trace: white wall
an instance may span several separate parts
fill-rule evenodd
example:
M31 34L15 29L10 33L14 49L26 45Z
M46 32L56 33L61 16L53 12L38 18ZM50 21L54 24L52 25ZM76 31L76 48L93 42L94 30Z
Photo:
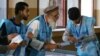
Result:
M82 15L92 17L93 15L93 0L81 0L81 13Z
M8 0L0 0L0 19L8 18L7 17L6 13L7 15L7 2L6 1Z
M49 0L39 0L39 15L44 14L43 10L48 6L49 6Z
M78 7L78 0L67 0L67 4L68 2L67 6L69 7L67 7L68 9L72 7Z

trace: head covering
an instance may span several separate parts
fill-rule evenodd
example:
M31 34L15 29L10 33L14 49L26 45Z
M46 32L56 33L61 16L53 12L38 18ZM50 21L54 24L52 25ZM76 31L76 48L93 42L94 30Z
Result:
M59 9L59 7L57 6L48 6L48 7L44 9L44 13L47 13L53 11L57 9Z

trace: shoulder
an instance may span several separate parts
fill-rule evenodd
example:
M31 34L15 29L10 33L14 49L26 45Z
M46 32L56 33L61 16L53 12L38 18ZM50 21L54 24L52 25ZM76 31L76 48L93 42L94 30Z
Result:
M69 19L67 20L67 24L73 24L73 21Z
M96 20L94 19L96 18L92 17L83 16L83 19L86 21L91 21Z
M85 23L90 24L95 24L95 19L96 18L92 17L83 16L83 19Z
M29 25L28 23L28 28L38 28L40 23L40 21L39 20L36 20L32 21Z
M39 24L41 22L39 20L35 20L31 23L34 24Z
M70 28L73 24L73 21L69 19L69 21L68 19L66 26L67 24L66 28Z
M12 25L14 23L10 20L12 19L6 19L5 22L5 24L10 25Z
M5 21L5 19L0 19L0 28L1 28Z

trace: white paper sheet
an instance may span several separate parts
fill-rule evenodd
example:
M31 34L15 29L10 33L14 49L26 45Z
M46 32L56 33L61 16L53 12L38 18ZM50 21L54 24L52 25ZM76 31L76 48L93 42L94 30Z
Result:
M21 36L19 35L17 35L17 36L13 38L10 44L13 43L18 43L18 44L22 42L23 40Z
M13 38L10 44L13 43L17 43L18 44L22 42L23 40L21 36L19 35L17 35L17 36ZM8 56L12 56L15 50L10 50L6 53L7 55Z

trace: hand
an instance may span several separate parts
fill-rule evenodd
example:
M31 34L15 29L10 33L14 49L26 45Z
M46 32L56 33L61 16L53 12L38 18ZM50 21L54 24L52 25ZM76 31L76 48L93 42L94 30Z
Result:
M73 42L71 43L75 43L79 41L74 37L70 36L69 38L68 36L68 41Z
M11 34L7 36L8 40L11 40L19 34L15 33L12 33L14 34Z
M24 46L28 44L27 43L25 40L21 42L20 45L20 46Z
M28 32L27 38L28 37L30 39L32 39L33 35L32 32Z
M12 50L17 48L18 46L18 44L17 43L13 43L8 45L8 49Z
M55 44L47 43L49 44L45 44L44 47L46 50L50 50L49 51L57 48L57 45Z

